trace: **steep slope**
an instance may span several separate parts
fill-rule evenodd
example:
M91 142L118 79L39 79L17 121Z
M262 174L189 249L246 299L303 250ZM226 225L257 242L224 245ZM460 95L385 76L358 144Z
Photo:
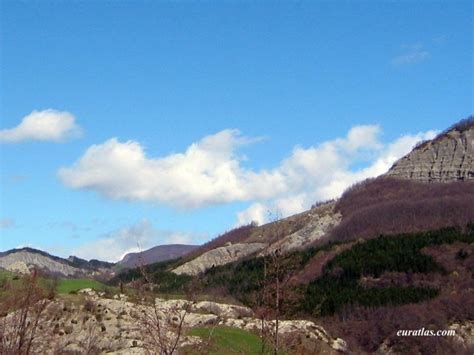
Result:
M170 260L178 258L183 256L195 250L198 246L194 245L174 244L168 245L162 245L151 248L142 252L136 253L132 253L126 254L122 260L117 263L117 265L128 268L133 268L142 265L146 265L158 262Z
M444 132L431 141L424 142L414 149L407 155L395 163L386 175L390 177L426 182L449 182L463 180L463 181L474 180L474 116L460 122Z
M22 273L28 273L32 268L36 268L47 274L66 277L75 276L95 276L103 274L111 274L111 268L113 264L96 260L92 260L88 261L72 256L67 259L61 258L36 249L25 247L27 248L15 249L9 250L5 252L0 252L0 267L13 272Z
M85 274L87 270L74 267L65 260L31 248L25 248L21 249L14 249L0 254L0 267L10 271L23 273L27 273L30 268L35 267L49 274L53 274L67 277L76 275Z
M180 266L173 270L174 273L179 274L196 275L212 267L222 265L236 261L246 256L262 250L267 245L264 243L246 243L230 244L215 248Z
M339 223L341 219L341 214L335 211L335 202L331 201L319 205L305 212L260 226L252 225L243 226L230 231L197 249L185 258L182 264L173 270L176 274L195 275L204 272L208 269L216 266L223 265L257 254L266 255L278 249L286 253L292 250L304 248L322 237Z
M421 143L407 155L396 162L386 174L378 178L365 181L351 188L337 201L331 201L314 206L310 210L260 226L252 224L236 228L197 248L173 265L173 271L179 274L195 275L217 265L223 265L256 255L265 255L278 249L285 253L323 243L328 240L349 241L362 237L367 238L375 237L380 234L394 234L410 232L418 232L452 226L463 227L474 218L474 118L470 117L457 123L432 140Z

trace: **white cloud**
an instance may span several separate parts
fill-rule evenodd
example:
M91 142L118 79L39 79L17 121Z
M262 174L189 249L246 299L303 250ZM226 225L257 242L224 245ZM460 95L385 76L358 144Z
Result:
M0 142L7 143L14 143L24 141L49 141L60 142L72 138L78 137L81 133L81 129L75 122L75 117L68 112L49 109L41 111L34 111L23 118L20 124L13 128L0 130Z
M422 44L415 44L411 45L402 45L403 53L393 58L391 64L397 67L411 65L419 63L429 58L430 54L424 47Z
M139 143L134 141L120 142L114 138L98 145L92 145L72 167L60 169L58 174L64 184L73 188L83 188L95 190L110 198L127 200L160 202L183 208L192 208L251 199L255 189L259 188L258 197L270 197L278 186L278 177L262 172L258 174L242 169L240 163L242 159L235 154L237 148L250 142L249 138L242 137L237 130L225 130L213 135L208 136L188 147L185 152L158 158L147 158L144 149Z
M0 229L2 229L11 228L15 226L15 221L13 219L9 218L3 218L1 219L0 220Z
M91 241L74 250L73 254L82 258L89 259L96 259L113 262L121 260L127 253L143 251L150 248L158 245L171 244L191 244L194 237L190 234L160 230L155 229L149 220L144 219L133 225L111 232L96 240Z
M381 129L378 125L360 125L350 129L346 136L309 147L295 147L289 156L272 169L255 171L243 165L243 160L237 153L239 147L252 141L235 130L225 130L206 137L188 147L185 152L156 158L147 157L143 147L135 141L121 142L114 138L101 144L90 147L78 161L70 167L60 169L59 176L63 183L71 188L92 189L109 198L162 203L181 208L195 208L241 201L251 202L249 208L239 213L236 220L240 224L256 221L262 223L268 219L268 214L285 216L303 211L317 201L338 197L344 190L355 182L382 174L388 170L395 161L410 151L418 141L434 137L435 131L403 136L393 142L385 144L380 141Z
M357 159L358 153L363 153L360 148L367 149L362 144L357 152L339 148L351 146L344 138L324 143L319 146L306 149L300 148L294 151L280 168L286 171L286 176L296 176L292 171L300 171L299 179L305 181L299 187L285 194L276 195L272 200L253 202L248 208L238 213L237 218L237 225L245 224L255 220L260 223L269 222L269 217L276 215L284 217L301 212L309 208L313 203L339 197L345 189L357 182L369 178L378 176L387 172L396 161L411 151L416 144L421 141L434 138L437 134L436 130L412 135L404 135L389 144L382 144L378 139L369 141L368 147L371 147L373 155L363 168L352 169L350 162ZM381 131L373 129L373 134L378 136ZM293 182L299 178L292 178ZM350 131L347 140L351 136ZM302 165L306 169L301 169Z

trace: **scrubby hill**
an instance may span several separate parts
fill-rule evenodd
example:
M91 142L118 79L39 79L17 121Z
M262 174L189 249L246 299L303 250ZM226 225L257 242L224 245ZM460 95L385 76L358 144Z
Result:
M357 353L472 353L474 346L474 183L473 117L453 126L431 141L422 143L393 166L386 175L362 182L350 188L337 200L315 206L311 210L261 226L249 225L230 231L190 253L185 258L166 263L150 265L147 270L151 275L157 292L181 293L191 287L208 297L232 299L258 310L265 306L264 298L275 300L277 279L281 288L279 313L285 317L299 317L314 319L348 342L351 351ZM424 328L432 330L456 329L456 337L396 337L398 329L419 329ZM135 269L116 278L115 282L137 280L141 276ZM276 265L280 273L274 273Z
M163 245L157 246L141 252L135 253L130 253L125 255L122 260L117 263L118 266L129 268L134 268L139 266L146 265L158 262L165 261L182 257L199 247L195 245L171 244L169 245Z
M464 182L434 183L428 184L416 181L402 180L386 177L381 177L360 183L347 190L337 202L336 209L342 216L342 222L330 232L326 239L337 241L376 237L381 234L394 234L434 230L445 227L463 227L474 220L474 181Z

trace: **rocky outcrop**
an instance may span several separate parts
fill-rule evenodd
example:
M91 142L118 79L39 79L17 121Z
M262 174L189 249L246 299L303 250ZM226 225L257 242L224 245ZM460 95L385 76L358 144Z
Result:
M90 289L78 292L85 297L85 301L71 303L58 299L48 306L47 317L41 324L49 324L46 328L47 335L38 339L37 350L41 349L41 353L55 353L60 348L62 353L139 354L149 353L144 346L147 334L144 328L143 319L159 319L161 331L167 330L174 317L179 315L184 309L188 309L184 316L184 329L207 326L227 326L239 328L252 332L258 332L262 327L261 319L255 316L250 308L245 307L208 301L202 302L193 302L185 300L173 300L155 299L155 307L139 304L117 299L106 298ZM324 328L311 321L303 320L280 320L279 333L282 338L298 336L306 341L310 340L326 349L326 354L335 354L347 351L347 346L344 340L332 337ZM199 345L203 340L197 337L184 335L180 340L180 348ZM266 329L274 329L274 321L267 321L264 325ZM95 352L89 352L92 348Z
M309 211L308 214L309 220L301 229L273 243L260 253L265 255L278 249L284 252L304 248L327 233L340 223L342 216L339 212L335 212L335 202L330 202L322 205Z
M17 261L5 267L5 269L14 273L25 274L29 274L30 272L30 270L26 264L22 261Z
M450 330L454 330L456 335L455 335L458 341L466 347L464 348L470 348L471 350L474 346L474 321L464 321L466 322L458 323L453 323L449 328Z
M261 251L261 250L268 245L264 243L244 243L230 244L211 250L184 264L171 271L177 274L181 274L196 275L203 272L212 267L226 264L240 259L248 255Z
M21 267L21 270L25 271L24 266L28 267L35 267L52 274L56 274L64 276L71 276L85 273L84 270L73 267L66 263L61 262L45 255L41 253L33 252L26 250L20 250L12 252L6 253L0 257L0 267L13 271L17 271L18 267Z
M430 141L425 142L414 149L409 154L397 161L391 169L386 174L386 176L397 178L414 180L424 182L447 182L463 180L465 181L469 180L474 181L474 119L472 118L465 121Z

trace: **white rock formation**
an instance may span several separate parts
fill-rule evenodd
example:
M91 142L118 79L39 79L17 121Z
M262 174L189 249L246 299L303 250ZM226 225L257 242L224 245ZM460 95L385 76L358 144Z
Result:
M303 228L289 235L270 245L261 252L261 254L266 255L278 249L284 252L286 252L297 249L303 248L314 241L322 237L340 223L342 216L338 211L338 213L334 213L335 201L315 209L309 212L310 220Z
M185 328L222 325L234 327L253 332L258 332L261 326L261 320L254 317L253 312L248 308L240 306L205 301L194 303L184 300L170 300L156 299L156 309L150 306L140 305L127 301L100 297L96 292L90 289L77 292L87 298L88 307L76 303L68 304L61 300L56 300L51 304L47 313L52 317L48 328L53 334L39 339L38 349L46 353L53 353L53 348L68 352L83 353L93 344L99 354L147 354L146 350L140 347L143 343L144 329L140 319L145 316L158 317L162 322L173 321L173 316L182 311L185 306L189 305L189 312L185 314L184 323ZM325 344L331 349L333 353L346 351L347 347L345 342L341 339L331 337L322 327L310 321L302 320L281 320L279 330L282 337L294 334ZM199 344L202 340L197 337L183 336L180 343L180 347ZM273 329L274 321L269 321L264 325L269 329ZM167 323L161 323L162 329L167 329Z
M213 249L182 265L171 271L177 274L181 274L196 275L203 272L212 267L226 264L240 259L248 255L261 251L261 250L268 245L264 243L239 243L235 244L231 244Z
M17 261L5 267L6 270L16 273L25 274L29 274L30 272L30 270L26 264L22 261Z
M66 276L72 276L79 273L83 272L83 270L73 267L64 263L61 263L53 259L38 253L34 253L22 250L17 252L11 253L0 257L0 267L4 268L8 270L10 266L20 265L17 263L24 263L27 267L31 265L41 269L45 269L52 273L60 274Z
M415 180L425 182L447 182L461 180L474 180L474 120L471 127L460 132L454 129L441 136L418 147L395 163L386 175L391 177Z

